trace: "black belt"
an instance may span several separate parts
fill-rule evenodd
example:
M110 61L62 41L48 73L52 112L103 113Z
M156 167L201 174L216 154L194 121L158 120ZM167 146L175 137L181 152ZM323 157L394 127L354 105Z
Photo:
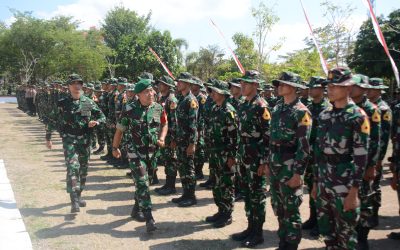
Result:
M73 135L78 136L80 136L90 133L90 130L88 129L78 129L69 127L65 127L61 129L61 132L64 133Z
M353 159L353 157L349 155L335 154L324 154L323 157L326 162L330 164L335 165L345 163L350 163Z
M275 145L277 144L269 146L272 153L287 154L294 154L296 152L297 148L296 146L292 145Z

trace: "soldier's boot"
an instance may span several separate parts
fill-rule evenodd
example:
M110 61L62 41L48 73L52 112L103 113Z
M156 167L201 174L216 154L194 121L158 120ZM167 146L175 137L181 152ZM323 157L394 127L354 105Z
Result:
M254 224L253 232L242 242L242 246L248 248L252 248L264 242L263 231L263 223L262 223L255 221Z
M235 191L235 199L234 197L235 202L239 201L244 199L244 198L240 191Z
M104 153L104 145L100 145L100 147L94 152L93 153L94 155L98 155Z
M144 222L146 221L145 217L143 213L140 209L138 204L135 200L135 203L132 209L131 214L131 218L132 218L136 221L140 222Z
M200 187L207 188L207 189L211 187L212 189L213 185L214 187L215 181L214 177L210 176L208 180L205 182L199 184Z
M175 183L176 181L176 176L167 176L166 181L166 188L162 189L160 189L157 193L164 196L174 194L176 193Z
M242 241L246 239L253 231L253 220L250 218L248 218L248 224L247 229L244 230L244 231L237 233L236 233L232 235L232 239L236 241Z
M155 231L157 228L155 224L154 218L153 218L151 210L147 210L143 211L143 212L146 222L146 231L149 233Z
M86 207L87 203L86 205L86 201L81 198L82 190L78 191L76 191L78 199L79 207Z
M369 219L369 223L372 229L373 228L374 228L378 226L379 224L379 207L375 207L374 205L373 209L373 213L371 217Z
M286 250L297 250L298 248L298 244L294 244L288 243L285 249Z
M366 227L358 226L357 225L356 231L357 229L358 241L357 250L369 250L368 237L368 236L370 229Z
M174 198L171 200L173 203L177 203L178 204L182 201L186 199L187 199L188 194L186 189L183 189L183 193L180 197L176 198Z
M221 228L231 224L232 222L232 217L231 212L224 212L218 219L213 225L213 227L217 228Z
M70 193L71 205L71 213L75 213L80 212L79 202L77 194L74 190L73 192Z
M153 174L152 178L153 177L150 185L155 185L159 184L159 180L157 174L157 170L158 172L157 168L153 173Z
M101 160L107 161L112 158L112 151L111 149L107 149L107 154L100 157Z
M187 192L187 194L186 198L178 203L178 206L181 207L189 207L194 205L197 204L197 200L195 194L195 190L194 188L190 188Z
M312 229L316 226L317 222L316 210L315 206L310 206L310 216L308 220L302 224L302 229L308 230Z
M222 215L223 213L221 209L219 208L218 207L218 212L211 216L207 216L205 220L205 221L209 223L213 223L217 221L218 221L218 220Z
M203 164L199 164L195 166L195 176L196 180L200 180L204 179L203 168Z
M319 228L317 223L310 231L310 236L314 237L318 237L320 233L319 232Z
M286 237L280 237L280 239L279 243L278 248L274 249L277 250L286 250L287 245L288 247L288 243L285 238Z

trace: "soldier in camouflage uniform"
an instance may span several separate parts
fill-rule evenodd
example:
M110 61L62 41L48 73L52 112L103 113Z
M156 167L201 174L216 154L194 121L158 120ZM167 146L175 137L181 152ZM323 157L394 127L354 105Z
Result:
M274 93L274 87L270 84L265 84L264 88L263 89L263 98L267 101L268 105L271 110L275 107L278 99L274 96L273 91Z
M302 179L310 154L310 149L309 140L312 124L312 120L310 112L304 104L298 99L296 91L306 89L300 77L300 76L291 72L283 72L278 79L273 81L274 86L278 88L278 94L283 97L283 101L277 104L272 111L272 116L270 134L270 183L271 201L274 212L277 215L279 224L278 235L280 239L279 245L279 249L296 249L301 240L301 220L299 208L302 202Z
M115 78L111 78L110 81L110 88L108 96L108 114L106 124L106 128L107 132L106 136L108 148L107 149L107 155L102 156L101 158L102 160L106 160L108 164L114 164L117 162L113 156L112 155L112 142L115 132L116 126L115 103L118 97L119 93L117 89L116 89L118 81L119 80Z
M204 108L207 98L200 90L205 87L204 86L201 80L197 77L193 77L194 82L191 86L191 92L196 98L199 104L197 121L198 131L198 140L196 146L196 150L194 158L195 172L196 179L199 180L204 179L203 170L205 159L205 144L204 140L205 120L205 116L206 116Z
M299 90L300 100L307 108L312 102L312 101L309 95L309 89L307 85L307 82L303 82L303 85L306 87L303 89Z
M126 96L126 92L125 90L128 84L127 79L124 77L119 77L118 80L117 86L118 94L116 98L115 99L115 121L117 122L120 120L122 112L123 106L126 104L127 100ZM124 147L121 147L122 155L118 160L113 163L114 167L119 168L128 168L129 163L128 162L127 153L124 149Z
M176 126L176 109L178 105L178 101L174 94L175 84L173 79L168 76L162 76L158 81L158 88L160 92L161 96L159 103L163 106L165 111L167 115L168 123L168 132L165 143L167 145L162 149L161 154L165 168L166 182L162 187L154 189L156 190L154 191L161 195L168 195L176 193L175 185L176 181L177 172L177 168L176 149L171 147L172 138L176 137L175 136Z
M192 84L196 84L190 73L181 73L178 79L177 90L180 92L181 96L176 109L176 123L177 128L175 132L175 136L172 140L171 144L174 149L176 146L177 154L177 163L183 189L183 194L178 198L173 198L172 202L177 204L181 207L188 207L197 204L195 193L196 182L194 164L194 156L198 139L198 128L197 121L199 105L195 96L191 93L190 89Z
M83 82L79 75L74 74L69 76L68 82L70 93L66 98L60 99L57 103L57 111L52 113L54 123L49 123L46 127L46 140L48 148L52 149L51 136L53 130L58 129L62 139L67 170L67 192L70 193L71 203L71 212L75 213L80 211L79 206L86 206L86 202L81 199L81 194L85 186L88 169L88 163L90 155L90 141L93 128L98 125L105 122L105 116L93 101L80 93Z
M381 124L381 115L378 107L367 99L366 94L369 85L369 81L368 77L357 73L353 78L354 85L352 90L351 97L356 104L358 106L363 109L369 118L370 126L370 134L367 167L359 191L359 196L361 204L360 209L360 219L357 228L356 227L358 238L358 249L369 249L367 239L371 227L370 223L373 213L373 209L372 198L374 194L372 187L375 169L379 157Z
M241 79L241 85L242 93L246 98L245 102L241 105L238 113L240 142L238 154L238 164L240 164L241 188L245 203L245 210L248 223L247 229L239 233L233 234L232 238L237 241L241 241L243 247L253 247L264 242L262 228L265 221L266 197L266 177L269 149L269 127L271 116L267 106L268 105L264 99L258 95L258 88L263 81L259 72L253 70L244 72L246 73Z
M151 176L148 175L148 168L154 168L157 163L157 157L158 147L163 147L168 128L166 115L162 106L154 101L154 91L150 79L141 79L135 86L134 92L138 95L139 100L131 103L121 115L121 118L117 125L117 129L113 142L113 155L117 158L121 158L121 152L119 148L123 133L129 133L130 141L128 148L129 165L132 171L136 188L135 196L138 203L135 203L134 209L138 209L142 210L146 220L147 233L156 230L154 219L152 215L152 205L150 197L150 192L149 188Z
M381 132L380 145L379 156L378 161L376 165L376 173L375 178L373 184L373 188L374 194L372 200L373 210L373 214L370 219L370 223L371 227L376 227L379 223L378 216L378 212L381 205L381 193L380 182L382 178L382 162L385 157L387 150L391 131L392 121L392 112L389 105L383 100L381 96L383 90L389 88L383 84L383 80L380 78L371 78L369 81L368 92L367 96L371 102L378 106L381 114Z
M327 79L317 76L315 77L311 77L310 81L308 84L310 95L312 99L312 103L307 107L311 113L312 119L312 126L309 143L310 143L310 158L305 171L304 180L308 188L308 192L311 193L312 188L313 184L313 168L316 162L316 161L313 149L315 147L316 137L316 132L318 125L318 118L320 113L327 108L331 106L330 102L324 95L325 88L323 84ZM314 200L310 195L309 200L310 216L308 220L302 224L302 229L311 229L310 235L315 236L319 236L316 209Z
M105 136L105 125L103 124L101 125L96 127L95 130L96 135L99 146L98 150L97 150L92 154L96 155L104 153L104 149L106 141ZM107 107L106 106L104 90L100 84L97 84L94 89L94 93L96 97L96 99L94 100L102 112L106 115L106 111Z
M208 113L209 118L208 120L207 133L210 137L210 143L208 148L209 154L209 164L212 166L214 177L216 181L213 190L214 201L218 208L218 212L215 214L206 218L206 221L212 223L214 227L219 228L223 227L232 223L232 216L234 200L234 176L238 145L238 122L235 109L229 102L229 98L230 93L228 89L228 84L218 80L214 85L209 87L211 91L211 95L216 104L213 107L210 113Z
M318 166L314 168L314 182L312 195L316 202L318 217L319 231L325 238L326 249L356 249L357 243L357 235L356 228L360 213L358 197L364 171L367 165L368 153L368 143L370 131L370 125L368 115L350 99L351 87L353 83L351 71L347 68L341 67L330 70L327 81L328 87L328 96L333 105L321 112L318 122L316 147L314 148Z

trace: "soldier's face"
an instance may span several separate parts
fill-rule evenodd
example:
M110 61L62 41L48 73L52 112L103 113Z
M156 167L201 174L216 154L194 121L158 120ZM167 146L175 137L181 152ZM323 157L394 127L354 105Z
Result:
M161 82L158 84L158 88L160 92L165 92L169 90L168 86Z
M278 90L278 95L281 96L285 96L293 94L296 90L297 89L287 84L283 83L279 83Z
M153 88L148 88L137 94L139 99L139 100L143 106L148 106L154 102L154 100L155 92Z
M191 88L192 93L196 95L200 92L200 86L196 85L192 85Z
M223 101L224 97L225 96L214 91L211 92L211 97L215 103L216 101L217 105L219 103L222 101Z
M230 91L231 95L233 96L237 96L241 94L241 88L235 86L231 86Z
M190 84L185 82L179 81L178 80L177 86L177 90L181 92L186 90L190 88Z
M117 88L118 88L118 91L123 91L125 88L125 86L121 84L119 84Z
M381 95L381 90L377 89L369 89L367 92L367 96L369 99L373 99L374 100L380 97Z
M347 99L351 91L351 87L349 86L337 86L332 84L328 84L328 97L331 102L335 102L340 100Z
M69 84L69 88L68 86L70 92L71 92L72 95L80 95L80 91L82 90L82 84L79 82L71 82L73 83Z
M365 94L366 91L364 91L366 90L358 86L353 86L351 93L351 97L353 98L360 97Z
M319 87L317 88L311 88L310 91L310 97L315 98L317 98L323 96L324 92L324 89Z
M258 84L254 83L247 83L243 81L241 83L241 91L243 96L249 96L257 92L257 90Z

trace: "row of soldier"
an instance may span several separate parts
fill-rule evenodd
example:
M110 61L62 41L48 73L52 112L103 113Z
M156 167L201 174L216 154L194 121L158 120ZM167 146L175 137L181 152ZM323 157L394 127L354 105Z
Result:
M149 186L156 178L157 162L165 166L166 184L155 191L162 196L176 193L175 184L178 171L183 188L183 194L171 201L182 207L196 205L195 187L197 179L201 179L203 163L208 159L211 177L203 186L211 187L218 212L205 219L216 227L222 227L231 224L235 198L243 194L248 225L245 230L232 236L246 247L253 247L263 242L262 226L265 220L266 192L267 178L270 182L271 203L279 222L279 249L296 249L301 239L301 229L311 229L314 235L323 234L328 249L368 249L367 237L370 229L378 225L378 212L381 201L380 181L382 177L382 163L391 136L393 143L393 177L392 187L398 189L398 166L397 162L399 150L397 122L392 125L392 113L390 107L380 98L385 87L381 79L352 74L348 68L337 68L330 71L328 79L313 76L307 85L295 73L285 72L271 84L266 84L257 71L247 71L243 77L227 82L211 79L205 83L188 73L181 73L176 83L166 75L154 82L150 73L143 74L136 84L130 85L125 78L107 80L96 86L88 85L87 97L79 95L84 83L78 75L71 75L66 86L70 92L56 90L63 87L54 87L55 98L47 98L51 105L44 105L48 110L37 111L47 128L47 144L51 148L51 131L57 129L62 137L68 170L67 189L71 196L72 212L77 212L85 203L81 198L81 193L85 186L90 149L96 133L100 147L96 153L100 153L107 143L107 154L104 158L113 162L125 155L136 186L135 199L132 215L137 221L145 221L149 232L157 229L152 214ZM303 176L310 193L310 218L302 225L299 210L302 199ZM394 119L399 118L400 106L394 106ZM272 95L274 87L279 98ZM392 233L391 238L397 238L398 234ZM265 100L260 94L264 90Z

